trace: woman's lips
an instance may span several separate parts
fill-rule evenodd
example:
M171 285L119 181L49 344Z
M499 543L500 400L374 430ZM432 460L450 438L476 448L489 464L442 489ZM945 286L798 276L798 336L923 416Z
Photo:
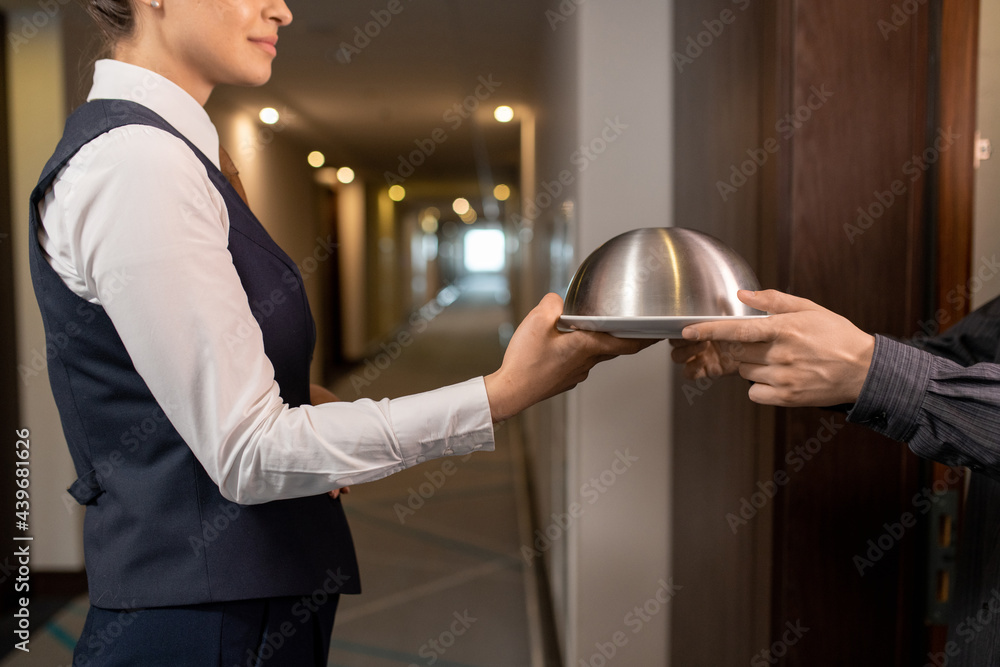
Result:
M257 38L251 38L250 41L265 51L273 56L276 56L276 44L278 40L276 36L275 37Z

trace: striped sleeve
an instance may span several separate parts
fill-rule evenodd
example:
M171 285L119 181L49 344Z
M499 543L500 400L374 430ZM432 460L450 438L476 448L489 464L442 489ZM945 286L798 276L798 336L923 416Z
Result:
M1000 476L1000 365L986 361L964 366L952 360L883 336L877 336L871 367L857 402L848 414L848 421L864 425L890 438L907 443L916 454L949 465L960 465Z

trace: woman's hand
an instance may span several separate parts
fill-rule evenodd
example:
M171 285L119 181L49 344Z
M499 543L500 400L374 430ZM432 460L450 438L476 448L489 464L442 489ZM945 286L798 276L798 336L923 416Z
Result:
M686 378L694 380L705 378L714 378L737 373L739 369L739 363L736 358L736 354L742 350L742 344L723 341L695 341L679 339L670 341L672 348L671 357L674 362L685 365L683 371Z
M688 365L693 376L723 374L735 363L741 376L756 383L750 388L749 396L754 402L783 406L825 406L855 402L862 388L870 366L874 348L874 337L862 331L845 318L810 301L773 290L754 292L743 290L737 294L741 301L755 308L772 313L772 317L761 319L705 322L686 327L682 333L691 346L679 345L674 351L674 360Z
M657 341L620 339L607 334L581 331L563 333L556 330L556 322L562 313L563 301L557 294L549 293L526 317L515 332L508 346L500 369L485 378L493 422L497 423L512 417L533 404L572 388L587 378L589 371L598 363L623 354L633 354Z
M314 384L310 384L310 401L312 405L319 405L325 403L341 401L337 396L324 387ZM340 494L346 494L350 493L350 487L345 487L332 490L327 493L334 499L338 498Z

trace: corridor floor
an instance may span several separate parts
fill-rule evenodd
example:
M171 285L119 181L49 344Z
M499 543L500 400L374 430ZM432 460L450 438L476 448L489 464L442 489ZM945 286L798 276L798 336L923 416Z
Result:
M517 498L519 463L509 439L513 429L508 424L497 429L496 452L431 461L378 482L357 486L344 500L361 564L364 595L343 597L332 642L331 665L384 667L434 664L440 667L497 666L510 667L531 665L525 563L521 558ZM506 308L497 303L493 290L471 286L442 310L401 354L370 383L362 387L359 377L344 377L331 388L344 401L362 397L394 397L432 389L494 371L502 359L499 330L507 320ZM446 305L456 294L446 291L439 300Z
M388 667L434 665L438 667L530 667L543 664L533 580L519 552L526 530L522 472L514 422L496 428L496 452L431 461L378 482L355 486L344 500L361 567L363 595L341 597L328 665L335 667ZM496 370L502 357L500 337L509 331L507 310L495 288L482 285L463 290L446 290L426 313L435 315L389 363L375 355L381 367L361 365L329 387L342 399L397 397L446 385ZM33 634L30 655L15 650L0 662L0 667L72 664L72 647L81 631L88 606L86 596L69 603Z

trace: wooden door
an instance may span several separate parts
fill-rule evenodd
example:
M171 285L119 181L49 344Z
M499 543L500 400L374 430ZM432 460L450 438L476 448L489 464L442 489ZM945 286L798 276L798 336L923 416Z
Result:
M905 338L924 332L937 307L940 286L967 275L967 231L972 193L965 180L973 123L954 108L970 99L969 52L974 66L974 15L969 0L780 0L770 3L678 0L675 16L675 94L676 188L675 224L700 228L722 238L751 260L763 283L813 300L844 315L866 330ZM932 482L933 465L911 454L906 446L847 423L845 413L828 410L768 410L747 404L744 385L719 381L705 385L683 382L675 396L675 573L690 594L676 597L671 625L673 664L879 665L923 665L934 646L924 620L928 515L914 498ZM942 87L957 76L965 85Z
M972 126L945 112L958 100L953 95L941 106L945 69L937 69L938 55L956 43L937 3L787 0L779 10L784 26L778 52L780 103L789 114L798 114L817 84L827 86L832 96L795 134L792 151L779 164L780 281L788 290L840 312L866 330L908 338L943 327L934 319L939 285L935 269L944 265L938 238L941 203L953 210L971 209L971 188L938 189L938 181L968 159L971 170ZM911 454L906 447L838 420L843 427L787 487L775 509L772 642L783 641L785 623L800 622L811 629L788 653L788 665L923 665L931 648L925 628L926 548L930 514L924 491L930 489L932 466ZM828 413L818 410L784 410L777 418L775 459L779 466L814 436ZM957 229L962 224L952 216L947 222ZM964 238L949 231L950 240Z

